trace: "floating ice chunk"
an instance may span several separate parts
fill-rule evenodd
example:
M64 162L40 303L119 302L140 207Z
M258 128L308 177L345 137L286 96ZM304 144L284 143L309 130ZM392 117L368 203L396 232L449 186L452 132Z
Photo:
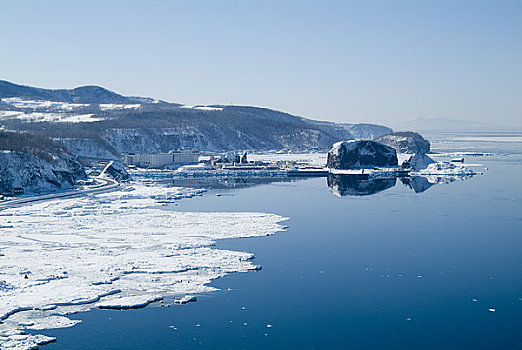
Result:
M2 338L0 344L2 349L18 349L22 350L29 349L37 349L39 346L51 343L56 341L56 338L42 335L18 334L20 335L13 335Z
M153 296L145 295L141 295L137 296L133 296L121 297L107 300L97 303L95 306L101 309L132 309L141 308L146 306L153 302L162 300L162 296L157 295Z
M26 327L27 329L38 330L48 329L63 328L71 327L81 322L81 320L72 320L66 317L62 316L53 315L53 316L44 317L37 320L31 325Z
M178 298L174 300L174 303L179 304L186 304L190 302L194 302L198 300L197 299L195 296L191 295L185 295L184 297Z

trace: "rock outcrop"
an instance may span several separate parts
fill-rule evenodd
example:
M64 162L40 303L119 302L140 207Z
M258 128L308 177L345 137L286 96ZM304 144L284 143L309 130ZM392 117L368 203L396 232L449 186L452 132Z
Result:
M366 140L355 140L353 141L343 141L335 143L329 152L326 167L333 169L355 169L379 167L391 167L399 165L395 149L378 142Z
M72 188L77 179L86 177L85 171L80 163L75 160L73 156L66 154L61 155L50 161L28 154L18 152L0 151L0 190L4 195L25 194L59 190Z
M0 131L0 192L5 195L27 194L45 191L51 191L72 188L77 179L85 178L86 174L82 165L59 144L45 137L32 134Z
M417 153L410 156L401 164L401 168L409 170L419 171L425 169L431 164L435 163L435 161L431 158L425 154L421 153ZM403 155L406 156L408 155Z
M394 148L398 153L419 154L427 154L430 150L430 142L418 133L409 131L407 132L396 132L379 137L375 140L386 145Z
M123 165L119 162L113 162L107 169L106 171L115 181L120 182L124 182L130 180L131 178L130 174L127 172Z

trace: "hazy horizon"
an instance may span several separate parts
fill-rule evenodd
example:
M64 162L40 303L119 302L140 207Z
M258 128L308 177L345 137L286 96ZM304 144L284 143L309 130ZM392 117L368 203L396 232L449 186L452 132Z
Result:
M186 104L225 104L261 106L315 119L348 122L373 122L389 125L421 117L433 116L503 125L522 126L522 15L522 1L464 1L456 3L445 1L356 2L330 1L319 4L307 1L157 1L145 4L137 1L45 2L0 0L1 45L4 54L0 56L1 78L19 84L48 88L71 88L83 85L99 85L121 94L145 96Z

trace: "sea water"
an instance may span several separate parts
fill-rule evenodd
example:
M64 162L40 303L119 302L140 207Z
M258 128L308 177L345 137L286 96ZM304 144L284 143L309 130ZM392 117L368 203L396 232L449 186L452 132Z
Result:
M217 186L200 197L180 201L168 210L189 211L255 211L279 214L290 218L287 231L268 237L219 241L217 248L253 252L256 256L255 263L264 266L261 271L229 275L211 283L222 291L197 296L198 302L180 306L160 307L160 303L140 310L114 311L95 310L72 315L83 322L72 328L39 332L58 337L57 343L46 345L44 349L193 349L510 349L522 347L522 144L496 138L488 143L481 134L474 143L467 134L465 141L439 134L433 143L436 151L477 151L494 153L487 156L464 157L484 174L466 180L434 185L419 194L397 179L394 186L370 195L337 196L327 185L327 178L315 178L289 182L255 183L250 186Z

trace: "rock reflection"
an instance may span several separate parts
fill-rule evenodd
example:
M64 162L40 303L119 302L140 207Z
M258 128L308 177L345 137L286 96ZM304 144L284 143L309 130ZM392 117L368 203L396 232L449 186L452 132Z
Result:
M365 196L374 194L395 186L396 182L396 178L383 178L365 179L359 176L349 175L329 175L327 179L328 186L335 195L340 196Z
M413 177L404 177L400 178L400 181L405 185L411 189L416 193L421 193L425 191L434 185L436 184L431 182L430 182L427 177L419 176L415 176Z
M355 175L329 175L327 179L328 186L333 193L338 196L363 196L375 194L395 186L398 178L402 184L408 187L416 193L420 193L424 192L436 184L445 184L457 181L463 181L475 175L455 176L448 176L450 175L438 176L431 175L423 176L391 177L383 178L365 178Z

